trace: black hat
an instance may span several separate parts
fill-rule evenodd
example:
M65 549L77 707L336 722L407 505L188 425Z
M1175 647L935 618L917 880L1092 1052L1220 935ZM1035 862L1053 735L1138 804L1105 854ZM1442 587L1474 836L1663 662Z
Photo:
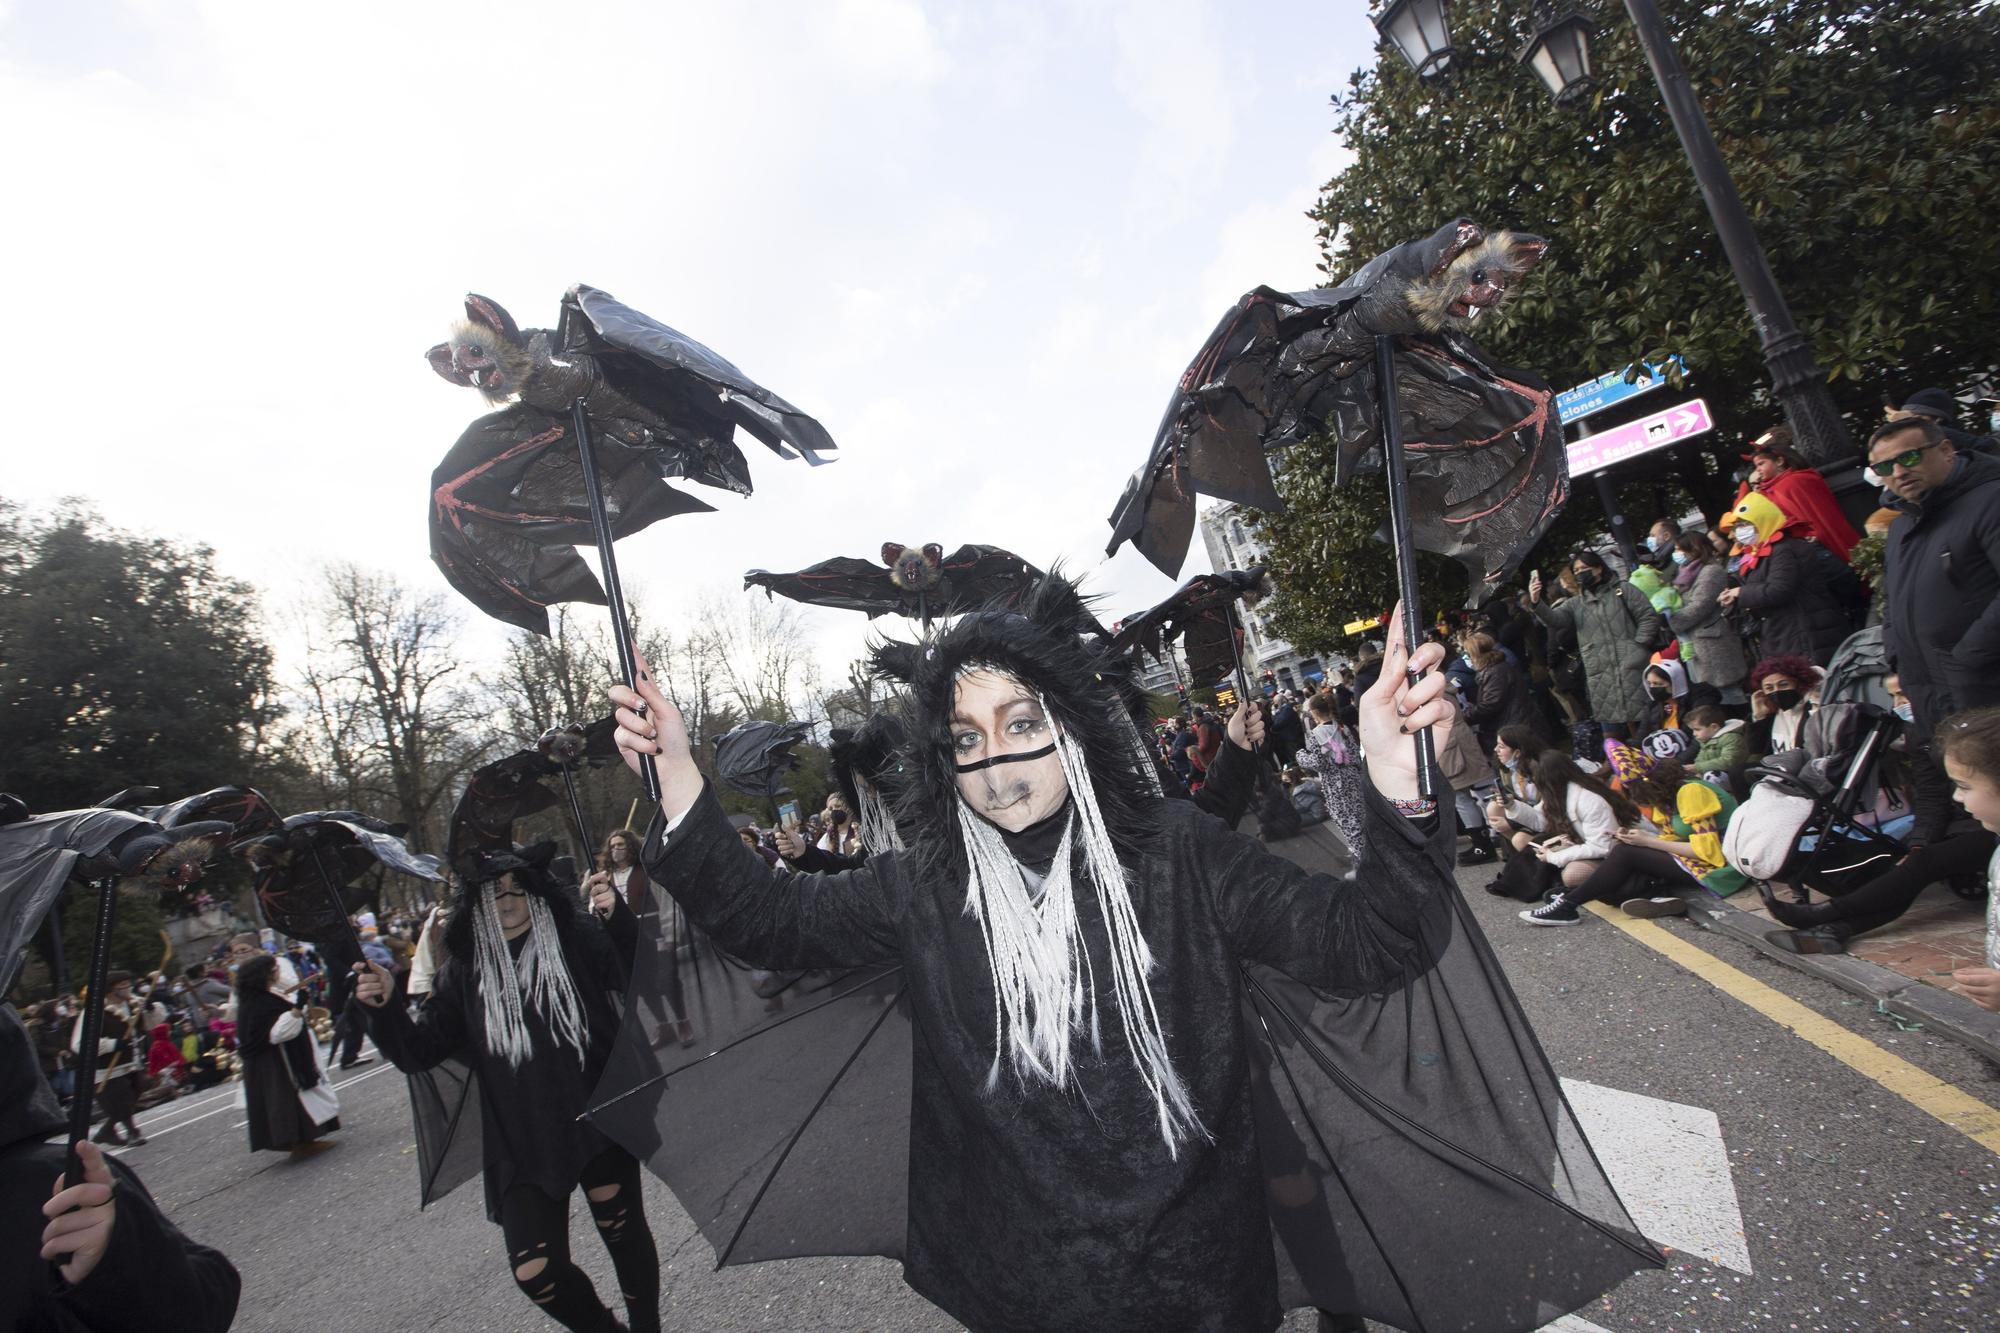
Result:
M1930 387L1921 389L1909 395L1900 407L1902 411L1915 413L1942 421L1951 421L1956 418L1959 405L1951 395L1941 388Z

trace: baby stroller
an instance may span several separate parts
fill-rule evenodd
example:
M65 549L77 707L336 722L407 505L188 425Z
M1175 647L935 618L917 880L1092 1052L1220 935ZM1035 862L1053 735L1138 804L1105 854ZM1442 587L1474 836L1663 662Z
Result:
M1842 896L1888 870L1907 850L1903 842L1885 831L1877 814L1880 761L1902 725L1895 716L1870 703L1840 703L1823 707L1809 722L1804 749L1782 752L1745 771L1752 791L1725 829L1723 851L1728 863L1752 880L1805 885L1832 897Z

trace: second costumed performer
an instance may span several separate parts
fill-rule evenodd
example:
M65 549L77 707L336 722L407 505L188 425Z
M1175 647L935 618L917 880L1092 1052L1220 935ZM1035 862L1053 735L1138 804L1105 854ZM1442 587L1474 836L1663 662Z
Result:
M1390 1303L1391 1280L1342 1235L1274 1249L1273 1203L1324 1199L1342 1229L1346 1206L1291 1138L1309 1131L1264 1116L1258 1092L1263 1045L1246 1017L1246 967L1267 967L1341 996L1373 1025L1380 994L1392 1012L1432 966L1428 927L1454 895L1448 826L1419 795L1411 730L1451 725L1437 644L1406 658L1397 622L1379 681L1360 704L1367 759L1366 850L1352 879L1310 873L1146 781L1105 661L1085 635L1075 587L1052 575L1015 609L966 615L914 645L884 645L877 664L910 685L911 771L899 821L909 845L837 874L779 874L741 843L692 758L685 724L641 663L637 692L616 685L618 742L632 764L655 763L663 798L645 853L649 872L722 947L756 967L795 969L901 963L912 1018L905 1281L972 1330L1272 1330L1282 1321L1281 1294L1311 1264L1321 1307L1371 1312ZM1523 1305L1577 1305L1612 1282L1595 1244L1538 1235L1495 1176L1464 1167L1457 1191L1405 1179L1355 1227L1397 1237L1406 1253L1453 1251L1430 1290L1406 1294L1442 1317L1398 1320L1406 1327L1490 1329L1509 1303L1486 1279L1534 1288ZM1378 1091L1416 1066L1390 1055ZM1451 1229L1472 1224L1481 1240L1469 1253ZM1433 1060L1416 1073L1430 1081L1449 1071ZM1649 1261L1623 1251L1619 1273Z
M468 857L458 866L461 888L448 913L442 962L423 1007L413 1014L388 971L359 963L357 994L376 1044L400 1069L415 1073L455 1058L475 1070L480 1087L483 1172L487 1216L501 1226L514 1279L523 1293L555 1321L579 1333L658 1333L660 1284L658 1254L643 1210L637 1159L577 1118L610 1057L637 930L636 918L606 880L593 892L592 915L582 914L546 874L553 844ZM628 1313L629 1326L607 1311L588 1276L570 1259L569 1198L580 1187L615 1270Z

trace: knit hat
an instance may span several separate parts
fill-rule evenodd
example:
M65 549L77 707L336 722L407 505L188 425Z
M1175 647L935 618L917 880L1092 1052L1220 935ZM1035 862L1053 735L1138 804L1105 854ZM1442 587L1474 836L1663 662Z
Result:
M1954 398L1942 388L1928 387L1913 392L1901 405L1901 411L1914 413L1940 421L1953 421L1956 417L1959 406Z

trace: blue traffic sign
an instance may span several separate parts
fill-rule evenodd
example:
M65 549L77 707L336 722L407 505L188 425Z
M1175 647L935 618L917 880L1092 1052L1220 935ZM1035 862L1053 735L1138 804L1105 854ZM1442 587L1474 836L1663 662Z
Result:
M1575 422L1630 398L1646 393L1667 383L1662 365L1647 364L1645 376L1628 383L1623 369L1613 371L1557 395L1556 406L1559 415L1565 423ZM1674 365L1684 368L1677 356L1671 359Z

